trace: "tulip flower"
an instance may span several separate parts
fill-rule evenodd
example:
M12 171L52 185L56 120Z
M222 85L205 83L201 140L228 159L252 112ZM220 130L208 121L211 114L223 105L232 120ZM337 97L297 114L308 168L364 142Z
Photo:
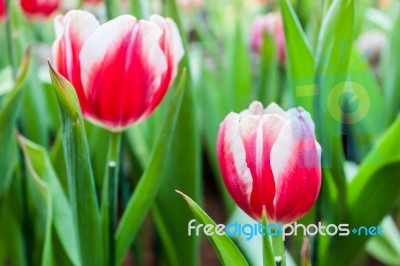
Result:
M151 16L149 21L139 20L129 15L122 15L102 25L88 11L69 11L65 16L58 16L55 20L55 26L57 38L53 46L53 54L55 66L60 73L70 81L75 88L78 96L83 114L86 118L114 132L119 131L149 116L160 103L177 74L178 65L184 54L183 46L177 26L170 18L166 18L156 15Z
M265 110L260 102L253 102L248 109L239 114L231 113L225 118L220 127L217 143L218 158L224 182L230 194L239 207L256 220L261 220L263 210L265 207L267 216L270 222L292 223L302 217L312 206L316 200L319 193L321 182L321 166L320 159L321 149L315 138L314 131L314 125L309 113L299 107L284 111L274 103L270 104Z
M58 9L60 2L60 0L45 0L47 1L41 0L20 0L20 2L22 9L27 16L31 18L40 17L42 18L49 17L54 11Z
M4 19L6 15L6 10L5 3L6 5L5 1L7 0L0 0L0 20Z
M251 33L251 47L254 53L260 53L261 47L262 47L265 34L270 34L275 38L275 42L277 50L279 62L284 65L286 59L285 44L285 39L282 18L280 14L275 12L271 12L266 15L256 17L253 23Z

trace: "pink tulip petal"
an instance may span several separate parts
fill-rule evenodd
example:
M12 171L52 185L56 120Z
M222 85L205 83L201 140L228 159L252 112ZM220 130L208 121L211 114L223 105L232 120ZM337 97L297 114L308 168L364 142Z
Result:
M184 55L184 50L181 38L177 27L175 23L169 18L164 18L158 15L153 15L150 17L150 21L158 25L163 32L163 34L160 40L160 46L164 53L168 64L168 68L163 77L161 81L161 85L153 93L154 95L147 109L146 114L151 113L159 104L165 95L172 82L175 78L177 74L179 62L180 62Z
M247 166L245 159L246 156L242 141L241 142L239 131L239 123L240 115L231 112L222 123L218 134L217 147L218 158L224 182L229 192L234 200L245 212L251 216L253 216L252 210L250 206L250 196L253 184L253 180L249 169Z
M167 61L160 47L159 42L163 32L153 23L141 20L137 21L133 16L123 15L100 26L85 43L80 54L80 58L82 70L82 82L85 89L85 93L92 107L92 119L97 120L114 130L120 130L143 116L149 103L153 97L153 93L160 84L163 73L167 70Z
M274 210L273 201L275 194L275 185L270 163L270 155L271 149L275 141L279 134L281 129L285 122L285 119L278 115L269 115L255 116L249 115L242 118L240 132L246 153L246 162L251 172L253 179L253 188L251 196L251 206L256 217L260 218L262 214L262 206L266 206L270 217L274 217Z
M62 75L72 83L77 93L80 103L82 111L84 114L88 112L88 103L83 91L81 80L81 69L79 59L79 54L86 39L99 27L99 23L93 15L87 12L74 10L69 12L64 16L57 16L55 19L54 24L57 37L53 45L52 50L55 67L60 73Z
M271 153L271 165L276 186L276 195L274 200L275 212L275 219L284 223L289 223L300 218L311 208L319 193L321 176L320 165L320 148L318 144L315 140L313 123L308 113L301 110L293 110L291 112L291 121L286 123L282 129L280 134L272 148Z

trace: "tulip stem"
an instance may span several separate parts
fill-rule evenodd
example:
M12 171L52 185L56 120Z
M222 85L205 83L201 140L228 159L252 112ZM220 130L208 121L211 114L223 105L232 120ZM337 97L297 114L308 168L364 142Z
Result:
M263 266L268 266L275 265L275 259L270 235L267 232L268 221L267 218L266 211L264 208L262 216L262 223L264 231L263 232L262 242L263 244Z
M106 12L107 19L110 20L118 16L120 12L118 2L115 0L105 0Z
M275 260L276 265L283 266L287 265L286 264L285 255L285 251L284 242L282 238L282 236L279 235L275 236L271 236L273 249L274 250Z
M105 233L104 238L106 252L108 248L109 261L109 265L112 266L116 265L115 246L115 236L116 222L118 191L118 183L119 161L120 154L121 132L111 133L108 152L107 173L106 178L104 182L104 186L103 195L104 195L103 202L102 211L103 229Z

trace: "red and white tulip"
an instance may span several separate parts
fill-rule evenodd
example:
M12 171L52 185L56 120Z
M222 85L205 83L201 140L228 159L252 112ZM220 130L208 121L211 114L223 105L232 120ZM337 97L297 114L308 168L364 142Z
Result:
M0 21L4 19L6 16L6 0L0 0Z
M31 18L44 18L48 17L52 14L58 9L60 4L60 0L20 0L20 2L22 9L27 16Z
M178 65L184 54L182 42L177 26L170 18L166 18L156 15L151 16L149 21L139 20L129 15L120 16L102 25L88 11L69 11L65 16L58 16L55 20L55 26L57 38L53 46L53 56L56 69L73 84L77 93L84 117L113 131L120 131L134 123L149 116L160 103L177 74Z
M251 47L254 53L260 53L263 43L265 34L269 34L273 36L275 40L275 44L277 51L277 56L281 64L284 64L286 59L285 44L285 40L283 24L281 14L276 12L271 12L266 15L262 16L257 16L254 20L252 25L251 36Z
M284 112L279 106L272 102L265 110L260 102L253 102L250 107L239 114L235 113L230 113L221 124L218 136L217 145L218 158L224 182L234 201L250 216L257 220L261 219L264 207L270 222L292 223L302 217L313 205L319 193L321 182L321 149L315 138L314 125L309 113L301 108L294 108Z

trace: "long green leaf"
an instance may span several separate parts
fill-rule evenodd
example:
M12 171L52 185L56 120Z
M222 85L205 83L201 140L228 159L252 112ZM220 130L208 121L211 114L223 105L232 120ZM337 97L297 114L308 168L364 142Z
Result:
M84 124L75 90L67 80L54 70L50 63L50 74L58 101L63 134L63 147L69 185L69 198L74 218L78 232L78 243L80 251L80 258L83 265L103 265L103 257L100 224L99 210L90 160L89 151Z
M3 201L0 207L0 263L3 265L27 265L27 259L24 253L24 240L22 230L19 219L15 213L15 201L9 198L7 201Z
M19 115L23 94L23 82L24 82L28 72L30 63L30 52L28 48L19 70L16 81L12 90L7 96L3 107L0 111L0 171L1 175L0 180L0 197L4 194L9 184L12 170L15 164L13 159L15 154L14 137L14 133L15 125Z
M400 265L400 233L395 222L393 218L387 215L382 221L381 226L385 232L383 236L378 235L368 240L366 247L366 251L373 256L379 260L387 265Z
M347 85L348 71L353 43L354 21L354 0L335 0L330 7L326 15L322 25L319 37L319 43L316 56L316 67L315 74L316 84L318 91L315 98L315 119L316 131L323 151L322 155L323 167L328 169L324 171L331 171L338 190L340 200L335 211L337 214L336 221L343 219L346 208L346 180L343 168L344 160L344 154L342 140L341 122L343 113L340 99Z
M175 131L177 120L180 112L180 108L184 92L185 78L185 74L183 74L180 82L177 87L174 97L170 105L162 130L152 154L150 162L139 182L135 190L128 203L128 205L122 217L116 233L116 253L118 266L121 263L131 243L134 239L147 214L148 211L153 203L162 183L162 175L159 171L165 169L166 163L165 156L168 154L171 144L172 137Z
M42 168L37 169L33 166L25 146L24 147L25 140L21 137L19 137L20 143L24 152L26 162L33 181L28 183L32 184L31 189L31 194L35 196L32 197L34 204L39 212L43 214L45 222L44 225L44 243L42 251L41 262L41 266L50 266L54 264L54 259L52 255L53 254L52 249L52 241L53 203L49 188L45 182L41 178L37 172L38 171L42 174L43 166L38 166Z
M386 113L385 118L386 125L390 125L390 124L396 117L400 110L400 103L398 99L400 98L400 92L399 88L400 84L400 75L398 75L400 68L400 48L399 50L400 44L400 14L399 16L400 5L395 5L397 15L396 19L390 38L389 48L387 52L386 68L382 75L383 86L385 98L385 102L387 105L385 109Z
M234 265L239 266L244 265L248 265L246 260L240 251L237 247L227 235L219 235L215 233L215 228L216 224L192 199L181 192L177 191L183 198L187 203L195 216L204 226L208 225L212 225L214 232L211 236L207 236L218 256L221 262L225 265Z
M44 194L46 194L46 201L49 201L47 207L53 207L49 211L52 215L50 223L54 226L56 232L65 251L73 265L81 265L78 255L76 233L73 221L72 212L66 195L51 164L50 158L45 149L40 146L35 144L20 136L19 138L19 142L24 151L25 159L28 164L29 170L38 188L44 190Z
M314 118L314 113L313 98L317 92L314 77L314 57L312 53L308 42L298 19L289 0L283 0L281 1L282 14L285 32L287 63L289 74L289 79L295 104L295 105L304 107Z

